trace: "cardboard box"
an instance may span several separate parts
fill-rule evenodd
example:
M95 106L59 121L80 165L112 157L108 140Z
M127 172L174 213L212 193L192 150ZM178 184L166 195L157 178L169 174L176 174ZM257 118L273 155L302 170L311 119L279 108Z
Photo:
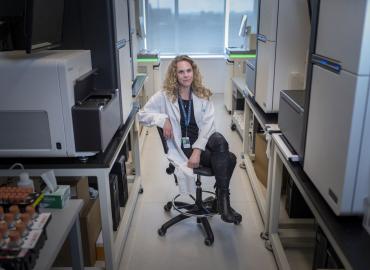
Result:
M84 266L91 267L95 266L96 258L96 253L95 244L101 230L101 222L100 207L99 198L93 200L89 200L88 204L84 208L80 214L80 219L81 239L84 257ZM67 238L64 244L59 253L54 263L54 267L70 267L72 264L70 254L69 242Z
M262 133L256 133L255 140L255 155L254 166L255 172L260 182L267 188L268 164L268 159L266 153L267 143L265 139L265 135Z
M67 201L69 200L70 196L70 186L66 185L58 185L58 187L56 191L52 193L51 194L49 190L48 189L43 191L45 192L44 198L40 205L41 207L48 208L53 208L62 209Z
M85 266L94 266L96 261L96 257L95 244L100 232L102 227L101 224L101 219L99 198L94 200L90 200L89 205L92 205L84 210L81 216L80 220L81 230L81 234L83 245Z
M101 231L98 238L96 242L96 260L101 261L105 261L104 247L103 242L102 231Z
M86 207L90 200L89 190L88 181L88 177L57 177L57 181L58 185L69 185L71 190L70 192L71 194L71 199L81 199L84 201L84 205L80 214L82 213L85 207Z

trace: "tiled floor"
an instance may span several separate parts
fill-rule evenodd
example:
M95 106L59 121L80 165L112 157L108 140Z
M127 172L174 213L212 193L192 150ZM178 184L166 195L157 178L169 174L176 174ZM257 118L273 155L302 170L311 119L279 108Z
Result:
M151 129L145 143L141 161L142 171L142 184L145 192L139 197L120 267L121 270L153 270L174 269L178 270L187 269L241 269L245 270L262 269L277 269L273 255L265 249L263 241L259 238L259 234L263 230L261 218L245 171L237 166L234 172L231 182L231 196L232 206L243 215L243 222L238 226L222 222L219 216L212 217L210 221L215 237L214 246L208 247L203 244L204 238L201 228L194 219L189 219L180 223L169 229L164 237L158 236L157 231L161 224L175 214L174 212L166 213L163 209L164 204L177 193L177 189L172 178L164 172L168 164L163 152L156 129ZM230 130L230 116L224 108L222 95L214 95L213 99L216 107L216 129L223 134L229 142L231 151L237 155L239 165L242 142L236 133ZM208 187L212 190L214 179L203 179L203 187Z

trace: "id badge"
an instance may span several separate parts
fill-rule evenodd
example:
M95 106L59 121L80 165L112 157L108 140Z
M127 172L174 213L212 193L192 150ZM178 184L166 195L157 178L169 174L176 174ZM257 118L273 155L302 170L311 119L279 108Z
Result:
M184 148L186 149L191 147L190 142L190 141L189 137L182 137L181 140L183 148Z

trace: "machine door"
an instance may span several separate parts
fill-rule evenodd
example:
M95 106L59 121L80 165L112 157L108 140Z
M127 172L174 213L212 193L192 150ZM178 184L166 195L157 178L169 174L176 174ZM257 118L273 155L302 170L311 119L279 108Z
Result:
M361 142L361 138L366 108L368 85L369 77L362 77L343 71L339 75L318 66L314 66L313 70L308 122L304 163L304 170L322 195L337 215L356 213L362 211L362 203L367 190L355 192L357 178L357 168Z
M279 0L261 0L260 3L259 25L259 34L264 36L266 40L272 41L276 41L277 23L278 12L278 8Z
M339 61L344 69L352 73L362 75L370 75L370 61L367 61L370 57L370 1L325 0L320 2L320 10L317 37L316 54Z
M274 81L275 52L276 44L275 42L264 41L258 40L257 44L258 48L257 64L256 79L256 87L255 100L263 110L267 113L272 112L272 103L274 87L273 83Z
M124 40L129 41L129 24L128 11L128 7L127 0L116 0L114 1L115 5L115 13L116 33L116 41L118 42L124 39Z
M255 63L256 63L255 59L251 59L253 60L247 60L246 63L246 82L248 90L249 95L254 96L255 94L255 82L256 78L255 67Z
M126 121L128 116L131 111L132 107L132 84L131 77L132 79L131 71L132 73L131 67L131 63L127 60L130 59L130 52L129 43L126 43L125 46L118 49L119 65L119 76L121 95L122 114L123 118L123 123Z

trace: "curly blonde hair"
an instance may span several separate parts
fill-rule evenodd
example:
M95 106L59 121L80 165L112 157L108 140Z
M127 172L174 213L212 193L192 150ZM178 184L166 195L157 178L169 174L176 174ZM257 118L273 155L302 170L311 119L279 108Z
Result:
M193 80L191 86L193 92L197 97L202 98L209 100L209 98L212 94L212 92L202 84L202 78L198 67L193 60L193 59L186 55L179 55L173 59L169 66L167 70L166 76L163 85L164 91L168 98L174 102L177 100L178 94L178 89L179 87L177 77L177 63L182 61L186 61L192 66L193 72Z

